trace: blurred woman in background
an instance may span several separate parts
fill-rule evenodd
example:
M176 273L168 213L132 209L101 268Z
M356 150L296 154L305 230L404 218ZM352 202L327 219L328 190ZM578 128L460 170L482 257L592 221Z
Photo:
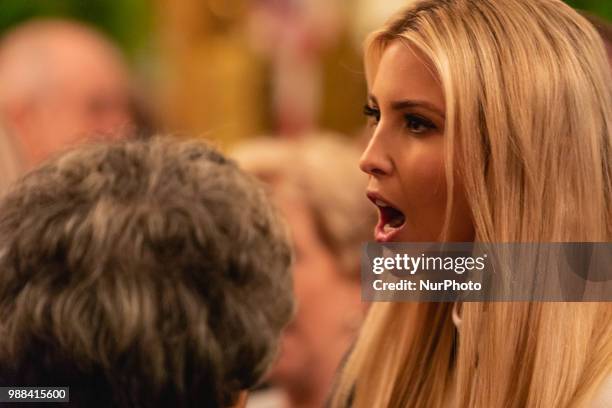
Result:
M369 196L379 208L380 218L376 231L377 241L572 242L612 242L612 80L604 46L594 27L560 0L416 0L367 40L365 63L370 98L364 112L371 117L373 133L360 165L370 175ZM382 407L612 407L612 303L505 303L465 303L462 307L438 303L377 303L371 308L340 379L332 407Z
M320 408L327 398L339 363L353 341L362 319L364 308L360 301L360 253L362 244L370 239L376 215L364 196L365 177L358 172L359 150L352 146L347 139L330 135L308 135L299 140L261 139L248 142L237 149L233 155L243 167L266 183L274 200L288 222L292 232L295 254L294 283L297 306L296 316L285 332L278 361L270 374L270 382L286 394L286 404L291 407Z

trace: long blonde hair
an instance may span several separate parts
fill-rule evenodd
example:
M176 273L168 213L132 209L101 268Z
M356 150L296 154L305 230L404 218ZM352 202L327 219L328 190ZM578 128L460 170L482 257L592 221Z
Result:
M415 2L395 16L383 29L372 34L366 44L366 74L371 85L382 53L391 42L400 41L420 49L434 65L446 98L446 175L449 201L446 220L448 225L452 206L453 176L459 177L472 212L476 242L523 242L612 241L612 167L611 152L612 106L611 77L603 43L594 28L561 0L429 0ZM459 407L579 407L589 403L612 368L612 303L464 303L460 335L453 324L450 304L379 303L373 306L339 380L332 407L343 407L351 400L354 407L441 407L450 404Z

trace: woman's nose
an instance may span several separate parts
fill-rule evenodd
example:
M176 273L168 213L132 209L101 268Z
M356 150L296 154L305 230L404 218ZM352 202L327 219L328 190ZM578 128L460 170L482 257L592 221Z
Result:
M384 146L375 134L370 141L366 149L360 159L359 166L362 171L372 176L379 177L391 174L393 167L392 162Z

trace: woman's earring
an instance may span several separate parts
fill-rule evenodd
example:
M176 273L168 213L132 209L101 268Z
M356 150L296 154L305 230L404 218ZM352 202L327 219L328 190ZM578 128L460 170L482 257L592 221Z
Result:
M462 302L455 302L453 305L452 314L452 318L453 322L458 330L459 330L462 322L462 320L460 316L462 306Z

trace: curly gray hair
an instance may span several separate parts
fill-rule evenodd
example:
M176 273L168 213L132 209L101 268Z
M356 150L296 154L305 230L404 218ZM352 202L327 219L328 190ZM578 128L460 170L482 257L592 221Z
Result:
M23 178L0 205L0 384L70 386L71 402L81 406L133 406L146 407L179 406L229 406L241 391L255 385L272 361L281 329L290 319L293 308L290 272L291 255L284 226L280 224L258 183L217 152L202 142L156 139L80 147L61 156Z

